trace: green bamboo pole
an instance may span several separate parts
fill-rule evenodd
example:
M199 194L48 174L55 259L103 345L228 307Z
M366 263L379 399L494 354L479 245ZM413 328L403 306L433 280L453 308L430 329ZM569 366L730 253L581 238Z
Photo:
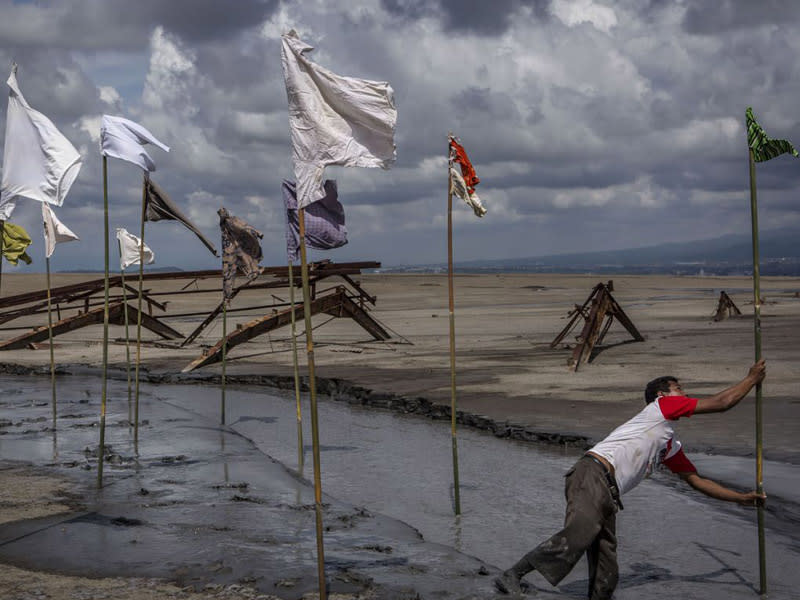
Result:
M2 284L2 271L4 242L4 232L5 220L0 219L0 294L1 296Z
M131 364L129 338L129 318L127 308L127 290L125 282L125 271L121 264L120 269L124 308L125 347L126 353L126 366L127 384L128 406L128 418L129 426L132 426L132 389ZM122 256L122 244L118 239L118 245L121 258Z
M296 413L298 444L298 471L302 471L304 467L304 454L301 407L301 390L300 386L298 352L297 348L296 327L295 301L293 277L293 262L289 260L288 265L291 314L291 335L292 341L293 363L296 404Z
M46 274L47 296L48 322L49 349L50 357L51 390L52 396L52 413L53 429L56 430L57 420L56 389L55 376L54 353L53 345L52 324L51 291L50 268L50 258L46 256Z
M317 404L316 391L314 354L310 302L310 290L305 240L305 220L304 209L298 209L301 259L301 271L303 291L304 313L308 366L311 419L312 429L312 447L314 478L316 530L319 594L320 600L326 600L327 596L325 572L323 534L321 472Z
M139 269L137 315L137 340L135 374L134 426L134 443L135 451L138 455L139 400L139 373L141 361L141 322L143 277L144 255L144 245L146 198L147 190L148 172L145 171L143 175L142 198L141 209Z
M98 488L102 488L105 428L107 393L108 338L109 308L109 237L107 167L107 158L104 154L102 164L103 176L104 220L104 327L102 361L102 383L100 429L100 438L98 462L98 475L97 482Z
M755 360L759 361L762 355L761 340L761 320L760 311L761 305L759 244L755 162L752 150L748 148L749 164L752 234L753 268L754 304L754 326ZM756 391L756 491L764 494L763 479L763 431L762 408L762 383L757 383ZM762 503L758 503L757 508L758 538L760 582L760 594L765 597L767 593L767 577L766 566L764 508Z
M227 343L227 306L228 302L227 298L223 297L223 325L222 336L223 340L222 349L222 362L221 385L221 424L225 425L226 417L226 365Z
M454 511L456 515L461 515L459 475L456 424L457 407L456 400L455 339L454 306L453 257L452 222L452 195L450 187L449 171L448 173L448 199L447 230L448 252L448 289L449 311L449 325L451 385L451 433L454 489Z

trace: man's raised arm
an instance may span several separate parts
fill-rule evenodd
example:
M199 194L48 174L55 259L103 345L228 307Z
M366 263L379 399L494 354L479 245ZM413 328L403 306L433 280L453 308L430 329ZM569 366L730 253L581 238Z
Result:
M748 375L738 383L720 392L709 398L699 400L693 414L722 412L726 411L735 406L740 400L746 396L755 385L762 382L766 374L765 360L763 358L750 367Z

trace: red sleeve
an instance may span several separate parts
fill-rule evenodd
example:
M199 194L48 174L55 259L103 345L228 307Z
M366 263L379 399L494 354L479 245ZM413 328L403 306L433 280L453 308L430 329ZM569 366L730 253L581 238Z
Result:
M658 405L665 419L670 420L676 420L682 417L689 417L694 413L698 400L682 396L663 396L658 399Z
M664 460L663 464L667 466L673 473L680 473L697 472L696 468L684 453L681 448L676 454L669 458Z

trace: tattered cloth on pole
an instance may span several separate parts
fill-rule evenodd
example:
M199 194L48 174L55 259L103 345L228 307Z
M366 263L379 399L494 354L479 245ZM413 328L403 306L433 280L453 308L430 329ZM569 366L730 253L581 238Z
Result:
M125 228L116 228L116 236L119 241L120 253L120 269L123 270L132 265L139 264L142 253L141 242L140 238L130 233ZM155 256L153 251L145 244L143 250L144 264L151 264L155 262Z
M156 166L149 155L142 146L149 143L157 146L169 153L169 147L162 143L145 128L137 123L124 118L107 115L103 115L101 130L101 151L103 155L127 161L137 165L145 171L152 172L156 170Z
M282 36L281 57L287 91L290 129L293 148L293 160L297 191L298 208L303 208L325 196L323 184L324 168L329 165L389 168L396 158L394 134L397 117L391 86L386 82L379 82L337 75L309 60L305 54L314 49L299 39L293 30Z
M454 194L466 202L473 210L477 217L483 217L487 212L475 190L475 186L479 184L480 180L477 176L473 167L463 147L451 135L450 140L449 164L450 184L450 193ZM453 163L459 163L461 172L460 174L456 169Z
M781 139L773 139L769 138L761 127L756 121L750 106L746 110L746 125L747 129L748 145L752 152L753 156L755 162L764 162L785 153L790 153L797 158L798 152L789 141Z
M61 206L81 167L81 156L69 141L46 116L35 110L27 103L18 86L15 65L8 79L9 96L5 139L2 184L0 195L0 219L7 220L14 209L17 196Z
M337 184L335 180L325 180L324 187L326 193L325 197L307 206L305 210L305 241L308 246L315 249L324 250L334 249L347 244L347 230L345 224L345 216L343 206L338 200ZM282 193L285 206L287 219L286 236L288 260L293 262L298 260L300 243L299 222L295 183L284 179L282 185Z
M42 202L42 215L44 227L45 250L45 254L47 258L51 257L55 249L56 244L66 242L79 240L79 237L62 223L48 204Z
M245 276L250 280L255 279L261 272L261 268L257 265L262 258L262 251L259 239L263 238L263 234L250 225L241 218L230 215L226 208L221 208L217 211L220 218L220 224L222 243L222 265L223 291L225 300L229 301L233 294L233 288L237 271Z
M32 260L25 250L33 242L24 227L7 222L3 223L3 239L2 254L10 264L16 266L20 260L27 264L31 264Z
M180 222L188 229L194 233L207 248L211 251L214 256L218 256L217 249L183 213L172 201L166 193L154 182L148 176L145 186L146 191L145 200L146 205L145 214L145 221L176 220Z

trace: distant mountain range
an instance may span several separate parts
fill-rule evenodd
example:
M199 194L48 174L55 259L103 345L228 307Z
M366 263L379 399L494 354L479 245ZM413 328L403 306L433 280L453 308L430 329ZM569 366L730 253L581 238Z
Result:
M154 267L145 266L144 273L171 272L179 272L184 270L180 268L172 266ZM72 269L70 270L58 270L59 273L100 273L104 275L105 271L101 269ZM127 275L138 277L139 268L137 264L126 270ZM119 275L119 269L116 270L112 267L109 272L109 276L114 276Z
M733 234L711 239L689 242L660 244L652 246L609 251L587 252L508 259L467 261L456 262L456 272L544 272L581 273L585 272L646 274L653 273L725 275L748 275L752 273L752 243L749 235ZM792 228L760 232L760 252L761 274L766 275L783 275L800 276L800 231ZM382 272L419 272L442 271L446 269L446 264L436 264L382 268Z

